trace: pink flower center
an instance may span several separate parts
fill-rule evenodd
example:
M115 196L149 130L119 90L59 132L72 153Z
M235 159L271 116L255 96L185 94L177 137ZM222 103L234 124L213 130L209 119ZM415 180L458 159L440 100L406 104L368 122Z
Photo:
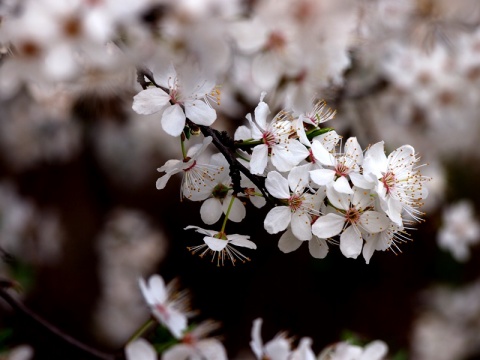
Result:
M396 181L394 173L390 172L387 172L382 178L381 180L384 185L384 187L386 188L386 192L388 195L394 186Z
M350 170L344 163L338 163L335 168L335 173L337 177L346 176L347 176Z
M157 304L156 303L155 308L160 314L161 315L167 320L168 320L169 316L169 314L166 307L162 304Z
M182 170L186 171L185 172L189 171L196 166L196 160L192 161L194 162L187 168ZM190 161L190 157L189 159L188 157L183 160L185 162L186 162Z
M275 135L272 133L268 131L267 131L262 134L263 141L269 148L276 144L276 142Z

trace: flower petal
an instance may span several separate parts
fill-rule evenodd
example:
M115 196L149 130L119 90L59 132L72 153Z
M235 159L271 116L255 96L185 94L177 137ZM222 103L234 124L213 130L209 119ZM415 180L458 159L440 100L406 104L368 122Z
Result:
M269 234L275 234L286 229L290 223L291 219L291 212L288 206L279 206L271 209L267 215L264 222L264 226L266 230Z
M211 250L216 251L220 251L224 249L228 244L228 240L219 239L214 237L207 236L203 239L205 243Z
M303 242L295 237L292 232L291 228L288 228L286 232L282 234L282 235L279 240L278 245L279 249L284 253L289 253L296 250L300 247Z
M222 205L219 199L214 198L210 198L205 200L202 205L200 209L200 213L202 221L206 224L211 225L217 222L220 218L222 214Z
M340 249L344 256L348 258L357 258L360 253L361 253L363 244L363 239L359 231L356 231L355 226L350 226L340 235Z
M326 239L334 236L339 234L342 230L345 223L345 218L336 214L330 213L329 214L319 217L312 226L312 233L320 238Z
M148 342L144 339L140 338L129 344L125 347L125 354L127 360L157 360L157 354L153 346Z
M133 99L132 109L139 114L148 115L158 112L164 109L168 105L170 100L170 96L166 92L159 88L151 87L146 89L139 92Z
M240 222L245 218L246 214L246 210L244 204L236 197L235 197L229 213L229 220L233 221L234 222ZM228 195L224 200L222 205L223 213L226 214L228 210L232 196Z
M387 230L390 225L390 219L383 213L375 211L365 211L360 217L359 225L360 224L362 228L366 230L370 233L377 233L382 231Z
M195 100L185 104L185 113L188 118L195 123L201 125L209 126L213 124L217 117L216 111L206 103L200 100Z
M296 212L291 215L291 226L293 234L300 240L304 241L306 240L310 240L312 237L311 225L311 221L310 216L306 213L299 211Z
M312 257L316 258L321 259L325 258L328 253L329 249L326 240L322 239L315 236L309 241L309 251Z
M316 169L318 170L314 170L310 171L310 176L311 178L317 185L324 186L333 182L335 176L335 172L334 170L326 169Z
M290 198L290 194L288 182L286 178L276 171L269 172L265 181L265 186L271 195L278 199L286 199Z
M257 175L262 175L267 165L268 159L268 146L264 144L260 144L262 145L258 145L253 148L252 155L250 163L250 170L252 174Z
M179 136L182 132L185 126L186 119L185 114L180 105L176 104L171 106L167 107L163 113L161 123L163 128L166 133L172 136Z

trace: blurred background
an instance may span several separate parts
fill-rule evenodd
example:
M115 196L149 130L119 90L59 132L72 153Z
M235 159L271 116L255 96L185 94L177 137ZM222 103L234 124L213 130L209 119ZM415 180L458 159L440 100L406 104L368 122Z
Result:
M138 286L138 279L158 272L167 280L178 278L182 288L191 290L193 308L199 310L196 320L213 319L223 323L219 335L231 359L254 359L249 347L252 320L262 316L264 340L283 330L296 339L311 336L315 352L341 339L354 339L365 343L378 338L389 344L389 359L480 360L480 227L479 223L480 133L480 6L476 0L415 0L229 1L213 0L193 1L143 0L136 3L82 0L66 2L0 0L0 271L2 279L15 280L22 288L17 297L40 316L79 340L105 352L121 352L126 340L150 317ZM227 131L231 136L257 104L262 90L273 112L286 107L304 111L315 98L323 98L338 114L326 124L345 138L356 135L363 149L384 139L387 153L404 144L411 144L422 158L422 174L430 177L424 220L411 233L411 240L374 255L368 266L363 259L346 259L334 245L325 259L312 259L306 245L287 255L278 250L278 236L268 235L262 225L269 206L258 209L247 203L247 217L242 223L229 225L230 231L250 235L258 250L245 253L252 261L222 267L191 254L186 248L201 243L201 235L183 230L187 225L203 226L199 215L200 203L180 200L180 177L173 177L164 190L156 190L157 168L182 154L177 140L162 131L159 114L139 115L131 110L133 96L140 91L135 66L145 66L157 75L171 62L180 68L194 63L202 74L220 84L221 99L214 128ZM0 301L0 347L6 359L88 359L87 355L61 342Z

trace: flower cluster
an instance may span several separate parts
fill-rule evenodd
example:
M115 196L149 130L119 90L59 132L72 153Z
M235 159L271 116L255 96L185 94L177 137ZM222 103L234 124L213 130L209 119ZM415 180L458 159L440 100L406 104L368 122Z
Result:
M126 360L154 360L159 359L157 353L161 351L163 360L227 360L226 350L220 341L213 337L207 337L207 335L219 329L220 324L211 320L206 320L195 326L187 327L189 314L185 306L186 293L176 293L171 285L166 286L162 277L158 275L154 275L149 278L148 284L140 278L140 285L143 295L151 310L153 316L159 324L169 331L173 339L163 342L154 339L152 344L144 338L139 337L152 325L150 321L135 334L125 348ZM264 344L261 334L262 318L256 318L253 323L250 346L252 352L258 360L313 360L317 359L312 349L312 339L307 337L300 339L298 346L293 347L293 338L288 338L284 332L280 333L271 340ZM384 341L376 340L365 346L365 348L345 342L339 342L325 348L318 356L318 360L383 360L387 354L388 348ZM181 302L173 299L180 296Z
M282 233L278 247L284 252L294 251L304 242L308 242L312 257L323 258L328 254L328 243L339 243L343 256L356 259L362 252L367 264L375 250L385 250L408 237L405 231L414 223L421 221L420 207L427 194L425 183L428 179L419 172L419 158L411 145L401 146L386 156L383 141L369 146L364 152L355 136L344 140L333 129L320 126L336 114L322 101L317 102L311 111L302 113L282 110L270 119L270 107L264 100L263 92L253 114L246 114L248 124L237 127L233 140L209 127L217 117L208 99L215 86L191 74L183 81L191 88L180 85L175 69L170 68L169 88L154 83L134 97L133 109L143 115L162 111L162 126L169 135L180 136L183 159L170 160L157 170L166 173L157 180L157 189L163 189L172 174L183 172L181 196L193 201L203 201L200 211L202 221L208 225L217 224L223 213L224 219L220 230L209 230L187 225L186 230L193 229L204 235L204 244L188 248L194 253L199 252L201 256L211 253L219 266L226 258L233 262L250 260L235 247L257 248L248 236L225 233L227 221L241 222L246 217L246 207L240 199L248 196L257 207L264 204L252 199L262 197L274 205L264 219L265 230L271 234ZM185 143L192 133L202 132L205 136L202 144L193 145L186 152ZM222 152L202 160L202 156L211 142ZM185 94L194 94L181 101L180 90Z

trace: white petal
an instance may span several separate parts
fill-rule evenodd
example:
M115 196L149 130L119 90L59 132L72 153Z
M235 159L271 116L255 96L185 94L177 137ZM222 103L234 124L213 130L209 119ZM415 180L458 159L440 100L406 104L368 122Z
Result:
M391 169L405 168L409 170L412 168L414 161L414 156L415 152L413 147L409 145L405 145L398 148L388 155L388 168Z
M200 100L196 100L190 103L185 104L185 114L190 120L196 124L208 126L212 125L215 120L216 120L217 116L215 109L214 109L204 102Z
M166 133L172 136L179 136L182 132L185 126L186 119L185 114L180 105L176 104L171 106L167 107L163 113L161 123L163 128Z
M222 205L219 199L214 198L210 198L205 200L202 205L200 209L200 213L202 221L206 224L211 225L217 222L220 218L222 214Z
M125 348L125 354L127 360L157 360L157 355L155 350L152 345L145 340L141 338L129 344Z
M258 318L254 320L251 332L251 337L250 346L252 350L258 359L262 357L263 345L262 337L261 336L261 328L263 320L260 318Z
M281 73L281 65L275 55L269 52L263 54L261 53L255 56L252 63L252 75L255 82L260 87L267 90L271 89L277 82Z
M390 197L388 197L387 202L388 207L387 214L394 223L401 227L403 226L403 222L401 214L402 210L402 203L399 201Z
M252 134L251 130L247 127L243 125L241 126L239 126L235 132L234 136L234 140L245 140L250 139L252 138Z
M168 316L165 320L165 324L168 328L174 337L178 339L182 338L182 333L186 330L188 323L186 316L182 313L175 309L169 307Z
M232 234L234 235L227 235L227 237L232 245L243 247L251 249L256 249L257 247L255 243L251 241L246 239L244 235Z
M350 206L351 200L351 195L349 194L337 192L333 187L327 187L326 192L328 199L333 206L339 209L346 210L348 210Z
M240 222L245 218L246 214L246 210L244 204L236 197L235 196L229 215L229 220L233 221L234 222ZM225 213L226 215L231 200L231 196L229 195L224 199L222 207L224 215Z
M324 186L333 182L335 177L335 172L334 170L326 169L316 169L318 170L314 170L310 171L310 176L311 178L317 185Z
M356 172L351 172L349 175L350 179L355 186L365 189L371 189L375 186L375 182L371 182L371 178L367 178L361 174Z
M172 346L163 352L162 356L162 360L170 360L189 359L191 355L195 355L195 349L190 346L181 343ZM136 359L131 359L134 360Z
M227 360L227 356L226 351L222 343L215 339L208 339L200 340L197 344L197 349L201 354L201 359L218 360ZM191 360L195 360L192 357Z
M362 253L365 260L368 265L370 263L369 262L376 248L376 244L377 244L379 238L378 234L374 234L376 235L370 236L368 237L364 244Z
M340 249L344 256L348 258L357 258L360 253L361 253L363 244L363 239L359 232L356 231L354 226L350 226L341 234L340 241Z
M353 190L352 190L348 181L346 177L342 176L341 176L335 180L333 184L333 188L340 193L349 194L353 194Z
M135 96L134 95L132 109L139 114L148 115L158 112L165 108L169 104L170 96L166 92L161 89L154 87L155 88L150 87L142 91Z
M321 259L325 258L328 253L329 249L326 240L322 239L315 236L309 241L309 251L312 257L316 258Z
M216 238L207 236L203 239L205 243L211 250L216 251L220 251L224 249L228 244L228 241L226 240Z
M281 360L287 360L290 354L290 343L285 339L280 337L276 337L265 345L265 352L266 356L270 359Z
M362 189L362 188L355 187L353 188L354 192L352 199L351 197L351 202L354 207L358 210L363 209L365 209L372 204L373 200L373 199L369 190Z
M257 175L262 175L267 165L268 159L268 146L264 144L260 144L262 145L258 145L253 148L252 155L250 163L250 170L252 174Z
M265 102L261 101L260 101L254 111L255 119L255 121L260 128L261 130L265 131L267 127L267 118L270 113L270 111L269 107ZM254 128L256 129L256 127L254 124Z
M282 235L279 240L278 245L279 249L284 253L289 253L296 250L300 247L303 242L295 237L292 232L290 227L288 228L286 232L282 234Z
M336 214L331 213L326 215L319 217L312 226L312 233L320 238L326 239L334 236L339 234L342 230L345 222L345 218Z
M194 229L196 232L212 237L219 232L217 232L217 231L205 229L199 227L197 226L189 225L185 227L184 230Z
M301 192L308 185L309 181L309 166L302 166L304 165L295 167L289 172L288 177L288 182L290 189L295 192Z
M355 161L355 163L359 164L360 166L363 162L363 153L361 148L356 137L350 137L345 143L345 156Z
M382 213L375 211L365 211L360 217L359 224L366 230L370 233L377 233L382 231L387 230L390 225L390 221L386 215Z
M171 177L172 175L176 173L177 172L169 172L171 173L167 173L158 179L157 178L156 184L156 188L159 190L164 189L168 181Z
M291 215L291 226L293 234L300 240L304 241L306 240L310 240L312 237L311 224L311 220L309 215L305 213L300 213L296 212Z
M364 160L363 165L364 174L372 173L378 178L382 177L382 172L385 172L387 169L387 158L384 151L384 142L382 141L373 145L366 151Z
M288 206L279 206L271 209L267 215L264 222L264 226L266 230L269 234L275 234L286 229L291 221L291 212Z
M269 172L265 181L265 186L269 193L273 196L278 199L286 199L290 198L290 193L289 189L288 180L276 171Z
M324 145L317 140L315 138L312 142L312 146L311 149L314 156L317 161L324 165L330 166L334 166L336 162L334 156L323 146Z
M301 161L305 159L310 155L309 151L300 141L296 140L290 140L286 145L287 152L289 158L292 165L298 165Z

